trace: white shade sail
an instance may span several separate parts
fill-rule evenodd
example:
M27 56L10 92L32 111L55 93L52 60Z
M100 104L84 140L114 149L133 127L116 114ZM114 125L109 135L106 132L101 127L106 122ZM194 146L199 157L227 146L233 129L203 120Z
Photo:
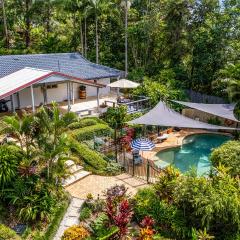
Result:
M125 79L121 79L119 80L114 82L107 85L108 87L117 88L136 88L141 84Z
M234 121L239 122L235 117L233 112L236 105L237 104L213 104L195 103L179 101L172 101L188 107L202 111L216 116Z
M131 124L156 125L155 126L175 127L184 128L204 129L215 130L235 130L235 128L220 126L210 124L191 119L191 118L186 117L175 111L167 107L167 106L164 102L160 101L154 108L144 115L140 117L129 122Z

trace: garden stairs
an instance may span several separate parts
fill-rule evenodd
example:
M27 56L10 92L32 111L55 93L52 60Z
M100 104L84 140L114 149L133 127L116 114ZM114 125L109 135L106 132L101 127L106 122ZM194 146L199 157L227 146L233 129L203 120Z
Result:
M69 169L70 175L69 177L64 180L62 185L65 187L66 187L82 179L91 174L90 172L83 170L83 167L74 163L75 162L71 160L67 160L65 163L66 167Z

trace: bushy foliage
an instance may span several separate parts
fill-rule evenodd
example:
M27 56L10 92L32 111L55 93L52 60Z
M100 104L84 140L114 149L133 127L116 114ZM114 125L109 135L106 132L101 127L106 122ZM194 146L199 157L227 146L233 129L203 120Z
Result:
M19 240L21 239L20 236L17 235L16 232L6 226L2 224L0 224L0 239L3 240Z
M134 211L134 215L140 223L145 216L149 216L153 218L161 233L162 233L168 237L173 237L173 238L177 236L182 237L187 237L189 233L187 232L189 231L186 225L186 221L184 217L183 212L173 205L171 205L157 197L156 191L152 188L146 188L139 190L135 197Z
M65 231L61 239L64 240L82 240L86 239L90 235L88 231L82 226L75 225L71 227L66 230Z
M116 175L121 173L121 165L115 162L111 161L109 161L106 168L106 172L110 175Z
M108 136L112 134L112 130L108 125L104 124L96 124L98 125L94 125L85 127L75 130L73 130L70 134L71 136L75 138L79 141L90 140L94 138L96 136Z
M105 171L107 166L107 162L100 154L95 151L91 149L86 145L77 141L74 139L71 140L72 144L72 150L82 162L84 162L86 169L88 169L94 173L100 174L104 174Z
M133 91L133 94L137 95L146 96L150 98L150 102L152 106L155 106L160 100L165 101L172 99L183 99L184 97L184 95L182 91L180 90L178 90L171 86L171 83L168 84L159 82L157 81L153 81L152 79L148 78L144 78L144 80L142 86L138 88Z
M172 237L189 238L194 235L195 228L203 235L215 236L216 239L236 239L240 232L240 203L239 178L233 178L224 171L219 170L218 174L208 178L202 177L197 177L192 174L186 176L178 174L174 169L170 168L160 174L159 181L155 184L153 188L144 189L139 191L135 198L136 202L134 209L136 217L139 221L146 215L151 216L159 227L160 232L168 237ZM204 228L207 231L205 235Z
M123 238L127 234L128 230L128 225L130 222L133 214L132 207L126 195L126 189L124 185L119 186L117 185L113 187L108 189L106 193L106 210L105 210L107 217L108 215L108 220L110 224L110 226L115 226L119 228L119 232L118 233L119 239Z
M233 176L239 176L240 174L240 141L228 141L228 142L217 148L212 151L211 156L210 158L214 167L219 167L219 165L223 166L227 168L228 168L229 173Z
M198 229L203 229L205 228L218 239L235 239L238 235L240 231L240 222L239 218L240 212L240 198L239 185L238 181L225 174L219 173L219 175L215 176L211 179L191 177L183 178L180 180L180 184L177 184L174 196L174 202L184 213L189 225Z
M10 181L14 179L17 174L18 167L21 160L24 156L19 148L15 146L7 145L2 145L4 146L0 146L0 188L3 189L5 184L9 183Z
M64 114L63 115L62 119L64 123L63 125L68 126L71 124L72 124L78 121L78 117L76 113L72 112L68 112Z
M83 208L82 208L80 213L79 220L82 221L86 220L87 219L91 216L92 210L90 208L86 207L85 207Z
M77 122L75 122L73 123L68 126L70 129L76 129L90 126L95 125L98 123L97 121L93 119L88 119L86 118L81 120Z
M16 208L16 212L19 218L27 222L33 223L40 220L44 221L48 221L51 215L54 211L57 199L51 191L51 186L45 183L42 183L39 177L35 175L36 176L28 177L27 179L18 177L15 181L11 183L7 192L4 196L4 200L9 202L11 204Z

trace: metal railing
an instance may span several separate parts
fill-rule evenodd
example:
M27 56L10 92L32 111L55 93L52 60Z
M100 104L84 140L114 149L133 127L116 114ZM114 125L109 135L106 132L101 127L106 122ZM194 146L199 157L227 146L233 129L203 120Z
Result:
M127 157L126 155L122 154L122 156L118 158L119 162L124 169L126 173L140 179L145 181L150 184L151 183L155 183L158 179L159 175L165 170L160 168L159 168L155 165L153 161L149 160L144 160L140 163L137 163L135 162L133 157Z
M127 106L127 111L128 113L132 113L141 112L146 110L150 108L150 104L149 99L148 97L145 97L141 98L141 99L128 102L124 103L118 103L119 106L124 105L122 106Z

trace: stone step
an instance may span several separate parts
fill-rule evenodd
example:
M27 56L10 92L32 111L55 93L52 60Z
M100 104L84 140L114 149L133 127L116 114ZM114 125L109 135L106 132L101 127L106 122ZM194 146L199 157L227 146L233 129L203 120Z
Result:
M82 171L77 172L70 176L66 179L64 180L62 185L65 187L70 185L82 179L91 174L90 172L84 170L80 170Z
M70 168L69 166L69 170L71 174L73 174L82 170L84 168L82 166L74 164L73 166L72 164Z
M66 162L65 160L65 165L68 167L72 167L70 166L75 165L75 162L71 160L67 160Z

